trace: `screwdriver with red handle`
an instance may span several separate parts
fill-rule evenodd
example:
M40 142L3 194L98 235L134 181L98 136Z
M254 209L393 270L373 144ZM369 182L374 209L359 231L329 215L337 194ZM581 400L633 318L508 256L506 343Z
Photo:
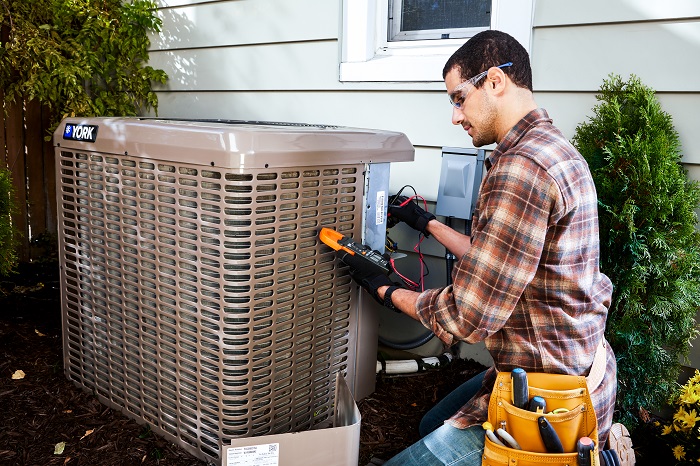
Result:
M594 443L592 439L588 437L581 437L577 442L577 466L592 466L592 456L594 452Z

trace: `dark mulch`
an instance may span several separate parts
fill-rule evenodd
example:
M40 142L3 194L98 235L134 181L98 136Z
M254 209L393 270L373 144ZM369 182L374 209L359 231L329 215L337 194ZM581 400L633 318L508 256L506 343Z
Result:
M148 428L99 403L94 396L79 389L66 379L63 373L58 267L52 260L42 263L24 264L17 275L0 282L0 465L149 465L202 466L206 464L173 444L156 437ZM375 393L358 403L362 416L360 465L365 465L373 458L387 459L418 439L417 426L423 414L454 387L484 368L473 361L457 360L440 371L400 377L378 377ZM633 435L638 455L638 466L672 464L663 447L659 447L657 434L651 424ZM64 453L54 454L55 446L65 441ZM12 376L19 369L27 375L15 381Z
M419 440L418 426L423 415L442 398L462 383L486 368L475 361L458 359L440 370L402 376L378 377L375 393L357 403L362 416L360 459L359 465L366 465L373 456L381 459L387 460L408 446Z

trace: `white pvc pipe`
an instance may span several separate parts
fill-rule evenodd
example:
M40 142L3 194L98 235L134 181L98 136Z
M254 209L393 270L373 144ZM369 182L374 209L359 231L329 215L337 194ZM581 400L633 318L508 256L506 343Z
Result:
M418 372L425 369L422 367L428 365L436 368L445 363L446 358L448 363L452 361L453 357L451 353L443 353L443 355L439 357L429 357L419 358L421 364L419 365L418 360L389 360L382 363L381 361L377 361L376 366L376 374L383 371L387 374L405 374Z

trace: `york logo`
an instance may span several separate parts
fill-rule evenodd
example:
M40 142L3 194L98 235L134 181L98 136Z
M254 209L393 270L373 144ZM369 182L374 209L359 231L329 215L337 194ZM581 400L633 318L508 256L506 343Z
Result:
M94 125L79 125L67 123L65 127L63 135L63 139L73 140L78 141L95 142L96 141L98 126Z

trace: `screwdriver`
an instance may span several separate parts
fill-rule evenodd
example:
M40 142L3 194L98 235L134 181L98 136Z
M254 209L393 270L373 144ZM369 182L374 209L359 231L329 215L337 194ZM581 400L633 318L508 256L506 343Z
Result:
M535 396L530 400L529 407L529 411L540 413L544 413L546 410L546 400L540 396Z
M524 369L520 368L514 368L511 373L512 404L521 409L528 409L529 397L527 375Z
M591 456L594 451L594 444L591 438L587 437L581 437L577 443L577 466L592 466L592 460Z
M544 416L540 416L537 420L542 440L548 453L564 453L563 446L558 435L548 420Z

